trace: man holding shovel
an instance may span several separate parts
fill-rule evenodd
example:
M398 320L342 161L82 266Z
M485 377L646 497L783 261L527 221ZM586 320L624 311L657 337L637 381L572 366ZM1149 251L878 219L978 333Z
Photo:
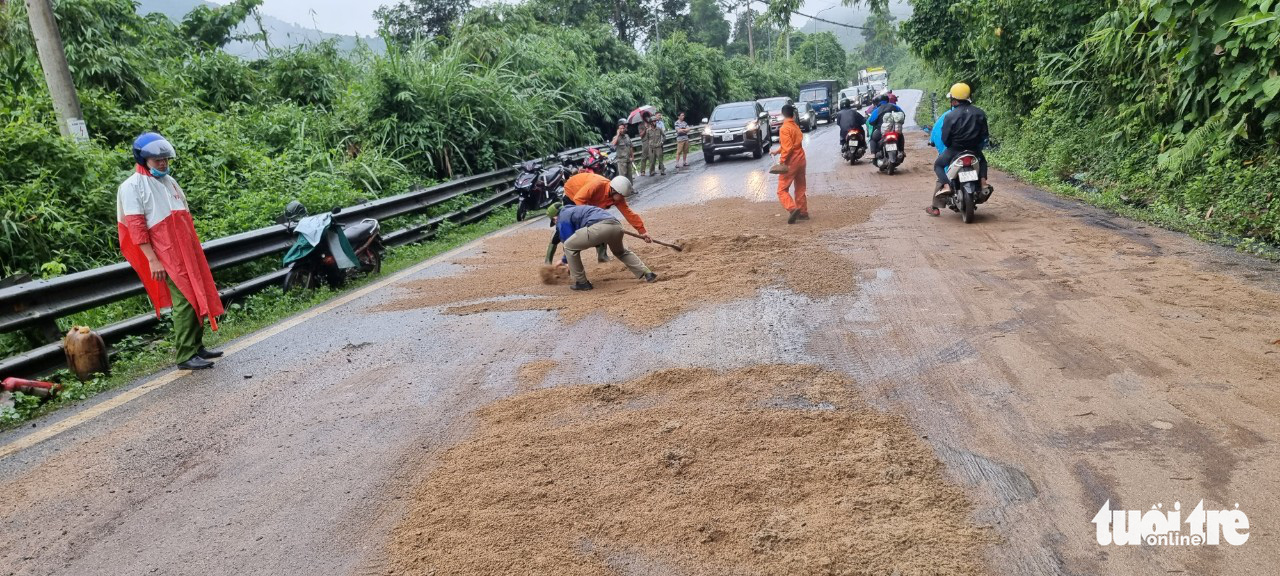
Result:
M616 206L618 210L648 244L653 240L647 233L644 223L640 216L630 209L625 199L634 192L631 180L624 176L617 176L611 180L600 175L588 172L583 172L570 177L565 183L564 204L590 206L605 209ZM550 264L555 253L556 245L567 238L557 232L552 238L547 250L546 263ZM598 247L598 262L609 261L604 245Z
M623 240L624 230L617 218L600 208L588 205L580 206L575 205L563 206L557 203L548 208L548 217L552 219L564 244L566 256L573 282L571 289L577 291L593 290L593 286L587 279L581 257L581 251L598 246L607 246L618 259L639 279L649 283L655 282L657 277L635 254L625 247Z

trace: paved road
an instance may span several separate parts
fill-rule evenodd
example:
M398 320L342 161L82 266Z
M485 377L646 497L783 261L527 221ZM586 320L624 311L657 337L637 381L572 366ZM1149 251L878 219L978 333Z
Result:
M0 437L7 446L63 423L70 429L0 460L0 567L13 574L301 574L379 573L385 570L384 541L435 454L468 433L468 412L515 390L517 369L545 356L565 359L548 377L551 383L608 382L671 366L737 367L770 362L818 364L850 374L877 408L904 414L977 503L976 521L993 526L1006 542L990 551L992 574L1264 574L1280 559L1274 522L1279 517L1280 347L1275 345L1280 297L1274 266L1059 199L997 174L997 193L972 225L923 215L933 153L918 133L909 135L912 156L898 177L836 162L834 129L825 126L808 136L810 192L879 196L885 202L868 223L828 235L829 248L852 259L861 271L857 293L815 300L771 288L752 298L694 310L659 328L638 332L596 315L565 331L552 312L534 311L452 316L436 308L379 313L411 279L458 273L457 257L484 250L477 244L236 345L216 369L128 389ZM1090 520L1105 500L1114 508L1141 510L1179 500L1187 511L1199 500L1223 509L1239 503L1254 527L1247 545L1189 548L1098 546ZM742 156L641 183L640 210L723 197L774 198L767 162ZM89 419L92 406L127 396L131 400Z

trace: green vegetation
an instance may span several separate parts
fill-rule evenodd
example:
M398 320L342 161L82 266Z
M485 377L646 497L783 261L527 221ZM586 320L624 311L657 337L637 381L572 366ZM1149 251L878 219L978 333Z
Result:
M1074 196L1138 217L1254 250L1280 241L1280 18L1273 0L1215 0L1193 3L1164 0L1047 3L1030 0L915 0L913 17L901 27L902 36L942 80L939 89L957 80L972 84L977 102L988 110L997 149L993 161L1037 182L1055 185L1071 182Z

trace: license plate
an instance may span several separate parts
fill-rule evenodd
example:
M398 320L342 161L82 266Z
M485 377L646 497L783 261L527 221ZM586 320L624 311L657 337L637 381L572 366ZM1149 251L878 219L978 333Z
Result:
M891 152L899 150L896 144L889 143L891 144L886 144L886 151L890 151Z
M960 171L958 178L960 182L974 182L979 180L978 172L971 170L965 171Z
M730 135L725 135L720 138L724 142L730 142L734 140L734 136Z

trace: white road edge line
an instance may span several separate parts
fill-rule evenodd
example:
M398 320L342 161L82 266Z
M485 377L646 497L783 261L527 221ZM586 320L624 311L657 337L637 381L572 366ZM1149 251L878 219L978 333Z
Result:
M348 303L431 266L452 258L489 239L501 237L526 227L539 218L518 223L501 230L486 235L408 268L351 293L320 305L284 322L250 334L223 349L226 358L238 352L317 316ZM187 372L174 369L47 427L38 430L0 447L0 460L79 426L105 413L186 376Z

